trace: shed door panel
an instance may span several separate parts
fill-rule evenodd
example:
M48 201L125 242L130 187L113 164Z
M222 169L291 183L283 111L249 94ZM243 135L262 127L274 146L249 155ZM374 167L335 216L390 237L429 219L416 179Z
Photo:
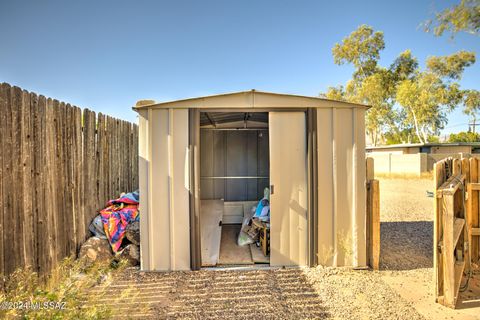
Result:
M271 266L279 266L306 265L307 261L307 161L306 138L306 120L304 112L269 112L270 164L270 181L274 188L271 197L271 231L270 235L271 257L270 262Z

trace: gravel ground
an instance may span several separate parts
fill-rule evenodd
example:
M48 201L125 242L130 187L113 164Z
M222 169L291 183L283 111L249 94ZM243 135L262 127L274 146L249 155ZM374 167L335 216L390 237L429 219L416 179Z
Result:
M408 302L388 284L383 280L383 273L388 272L392 280L405 279L413 272L422 279L426 279L425 274L431 274L432 254L432 198L426 198L426 191L430 185L429 180L393 180L385 179L380 181L381 191L381 268L388 271L377 272L335 268L270 269L250 271L235 270L158 273L147 273L132 271L126 273L122 279L109 289L115 297L128 286L131 290L130 294L115 309L117 315L136 315L142 318L223 319L410 319L425 319L415 309L412 302ZM433 292L430 283L423 281L424 291Z
M433 264L433 198L427 197L427 191L432 191L433 183L428 179L380 179L381 237L381 251L380 268L386 270L408 270L420 268L431 268Z
M319 267L306 270L307 277L310 281L329 312L329 316L334 319L425 319L414 309L412 304L407 302L403 299L383 281L379 272L354 270L342 268L326 268Z
M416 221L433 221L433 198L427 197L427 191L433 191L433 180L429 179L380 179L380 196L381 222Z
M433 225L433 199L427 197L426 191L432 191L431 179L380 179L381 197L381 271L363 271L344 268L301 268L246 270L233 270L157 273L147 273L130 270L108 288L111 296L119 296L123 292L120 300L115 301L114 307L116 316L165 319L357 319L478 319L476 308L461 310L451 310L435 303L433 295L432 243ZM473 282L480 288L480 281ZM112 301L98 301L103 304ZM128 287L129 293L124 293Z
M426 191L433 191L432 180L428 179L380 179L381 237L381 253L380 264L382 279L387 284L406 301L412 304L418 312L428 319L480 319L480 313L478 308L480 299L480 273L475 270L474 277L470 281L468 290L460 294L460 301L455 310L447 308L435 303L433 273L433 213L434 199L427 197Z
M299 268L273 269L241 271L235 270L157 273L148 273L133 271L125 273L123 278L110 287L107 296L118 296L129 287L129 294L123 293L124 298L115 301L115 316L166 319L343 319L424 319L411 304L407 303L386 284L382 281L379 273L370 271L357 271L345 268L318 268Z

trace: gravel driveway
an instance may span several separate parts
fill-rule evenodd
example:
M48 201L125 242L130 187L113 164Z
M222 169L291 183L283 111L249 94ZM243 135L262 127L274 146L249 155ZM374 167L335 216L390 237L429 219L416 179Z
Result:
M113 306L116 317L132 317L159 319L413 319L424 319L410 304L406 302L385 283L378 272L366 271L356 271L344 268L289 268L242 271L234 270L157 273L145 273L131 270L109 288L108 296L118 296L123 292L124 298L117 300ZM98 303L111 303L111 299L106 299ZM126 287L130 293L125 295Z
M435 303L434 291L433 256L433 213L434 199L427 196L427 191L433 191L433 184L431 179L380 179L381 221L381 253L380 264L382 280L386 283L406 301L412 304L418 312L428 319L459 319L466 320L480 319L480 275L477 270L470 281L468 290L461 294L460 302L455 310L447 308Z
M433 181L428 179L380 179L381 235L381 251L380 268L386 270L408 270L420 268L431 268L433 264L433 198L427 197L427 191L433 191Z
M451 310L434 303L432 257L433 199L427 197L426 191L432 191L430 179L381 179L381 271L364 271L345 268L302 268L243 270L204 270L193 272L147 273L129 270L108 289L111 296L124 295L112 305L117 317L165 319L396 319L477 319L480 314L477 309ZM98 303L112 303L108 299Z

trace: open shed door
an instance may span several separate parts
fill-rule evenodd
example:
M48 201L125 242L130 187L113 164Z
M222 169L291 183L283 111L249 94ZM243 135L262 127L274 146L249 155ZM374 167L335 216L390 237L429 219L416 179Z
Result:
M271 252L270 265L275 266L307 265L307 169L306 118L304 112L269 112L270 173L271 193L270 203L271 211L270 248Z

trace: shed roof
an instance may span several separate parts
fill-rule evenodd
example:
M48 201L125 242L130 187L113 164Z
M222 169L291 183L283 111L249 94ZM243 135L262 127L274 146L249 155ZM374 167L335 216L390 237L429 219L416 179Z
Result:
M189 108L212 109L246 109L255 108L259 109L280 108L307 108L311 107L324 108L370 108L366 105L346 102L322 98L289 94L274 93L258 91L253 89L253 90L191 98L141 105L137 105L132 109L139 110L154 108L178 108L182 109Z

